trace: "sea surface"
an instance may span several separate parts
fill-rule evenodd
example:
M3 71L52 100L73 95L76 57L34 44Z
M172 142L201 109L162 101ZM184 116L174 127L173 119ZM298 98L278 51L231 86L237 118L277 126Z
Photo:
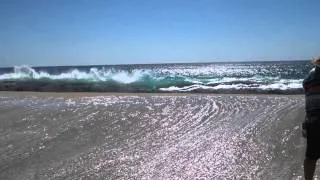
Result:
M308 73L312 68L310 61L278 61L276 62L211 63L185 64L156 64L134 65L84 66L33 67L24 65L6 68L0 68L0 90L22 91L81 92L187 92L210 93L260 93L291 94L298 94L303 93L302 82Z

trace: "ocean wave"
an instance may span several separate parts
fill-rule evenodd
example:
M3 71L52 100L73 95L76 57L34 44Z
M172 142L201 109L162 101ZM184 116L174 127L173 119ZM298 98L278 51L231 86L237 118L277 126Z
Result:
M129 69L101 68L91 67L86 70L74 68L56 73L49 73L43 69L38 69L25 66L15 66L12 72L0 74L0 90L57 91L93 91L116 92L233 92L247 91L250 92L281 92L288 91L302 93L302 83L303 79L299 78L295 79L288 79L280 77L276 74L264 76L254 72L250 69L246 72L240 67L241 71L231 68L229 74L225 76L221 75L227 71L226 69L220 72L211 67L203 67L199 69L187 67L184 72L182 67L177 68L139 69ZM201 70L206 70L205 75ZM239 72L244 75L239 77Z

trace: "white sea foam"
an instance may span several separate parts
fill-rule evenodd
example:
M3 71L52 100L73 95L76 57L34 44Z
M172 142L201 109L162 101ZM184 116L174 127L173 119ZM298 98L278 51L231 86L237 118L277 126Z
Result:
M236 84L220 84L216 86L196 85L181 87L172 86L167 88L160 88L161 91L178 91L185 92L197 90L225 90L231 89L238 90L284 90L297 89L301 89L302 87L302 79L299 80L283 79L282 80L276 81L272 83L267 85L261 84L249 84L251 85L245 84L240 84L242 83Z

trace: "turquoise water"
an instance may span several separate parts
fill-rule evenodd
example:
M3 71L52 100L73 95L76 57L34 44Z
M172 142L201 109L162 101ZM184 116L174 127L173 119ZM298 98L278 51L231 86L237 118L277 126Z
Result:
M232 63L212 63L190 64L165 64L131 65L99 66L75 66L41 67L17 66L10 68L0 68L0 90L35 91L66 91L121 92L184 92L241 93L245 92L254 93L303 93L302 82L304 78L312 68L310 61L285 61L279 62L254 62Z

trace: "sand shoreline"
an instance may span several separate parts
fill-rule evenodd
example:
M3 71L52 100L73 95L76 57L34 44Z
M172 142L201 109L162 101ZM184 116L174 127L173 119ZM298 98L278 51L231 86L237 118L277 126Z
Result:
M0 92L0 179L84 179L88 178L97 179L115 178L130 179L232 179L301 179L303 174L303 162L305 147L305 142L301 135L300 126L304 119L304 95L244 94L204 94L182 93L61 93L35 92ZM316 175L320 174L318 169Z

